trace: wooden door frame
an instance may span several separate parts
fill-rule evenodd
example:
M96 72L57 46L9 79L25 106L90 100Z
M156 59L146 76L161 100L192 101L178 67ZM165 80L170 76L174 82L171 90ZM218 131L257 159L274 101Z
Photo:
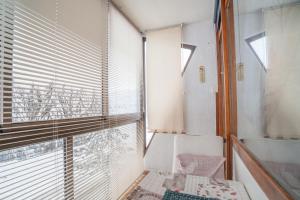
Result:
M225 175L226 179L232 179L232 148L231 135L237 136L237 108L236 85L236 72L235 59L234 26L233 0L217 0L216 3L215 21L216 39L217 54L218 72L218 80L217 109L217 135L222 136L225 142L225 154L226 158ZM223 102L226 109L223 110ZM222 66L225 69L222 73ZM220 44L221 41L222 47ZM224 77L222 80L222 76Z

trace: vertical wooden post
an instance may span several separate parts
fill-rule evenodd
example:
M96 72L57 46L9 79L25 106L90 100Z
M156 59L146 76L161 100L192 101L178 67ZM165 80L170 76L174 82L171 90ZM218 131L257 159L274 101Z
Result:
M227 19L228 41L229 60L230 88L230 107L231 123L230 128L231 135L237 136L237 93L236 86L237 88L236 81L236 72L237 72L236 68L236 64L235 43L235 39L234 18L234 10L233 1L231 0L227 0L226 8L227 14Z
M230 79L229 68L230 68L228 46L228 37L227 26L226 7L225 2L227 0L221 0L221 17L222 21L221 24L222 32L223 52L224 74L224 89L225 111L225 132L226 146L225 150L226 154L226 178L228 179L232 179L232 147L230 137L231 132L230 131L231 120L230 109Z
M223 136L225 140L226 169L226 179L232 179L232 150L231 135L237 135L237 108L236 85L236 80L235 55L234 32L234 25L233 4L233 0L218 0L219 8L218 12L216 16L221 17L216 20L216 37L217 49L218 71L218 102L217 131L217 135ZM221 20L219 24L219 19Z

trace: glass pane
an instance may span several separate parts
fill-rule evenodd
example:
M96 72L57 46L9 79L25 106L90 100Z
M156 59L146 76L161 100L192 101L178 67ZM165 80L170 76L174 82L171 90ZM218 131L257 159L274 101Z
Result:
M75 196L76 199L96 198L99 199L117 199L143 171L143 162L142 158L143 146L143 142L142 131L137 131L137 124L131 124L115 128L90 133L74 137L74 174Z
M14 149L3 151L0 152L0 199L55 199L53 198L64 199L64 163L63 144L63 140L54 140L54 141L35 144Z
M66 1L60 1L58 9L55 1L21 0L14 1L13 8L13 23L11 27L13 30L13 40L12 55L13 59L12 72L12 91L13 95L12 110L12 122L18 122L44 120L99 116L102 114L102 60L105 56L102 32L107 29L103 27L102 22L106 19L102 17L104 12L102 7L103 1L98 1L88 8L95 10L83 11L87 9L80 9L82 17L78 16L76 12L70 12L70 2ZM72 9L76 10L81 7L85 8L86 4L82 2L72 3ZM100 22L92 23L96 18L104 20ZM97 11L97 15L90 15L93 11ZM90 23L84 23L87 19ZM95 36L96 32L99 36Z
M111 8L110 23L110 29L111 33L110 38L110 46L109 63L108 78L109 100L109 112L112 116L114 114L135 113L140 112L140 98L142 86L143 49L143 43L141 35L114 7Z
M181 71L183 72L184 69L188 61L190 56L191 56L192 50L190 49L185 48L181 48Z
M239 72L243 74L243 78L237 80L238 136L261 163L264 168L296 199L300 199L300 125L299 121L300 117L300 106L299 102L300 92L300 22L300 1L286 0L281 1L273 0L268 0L263 2L251 5L248 0L239 0L235 2L235 19L236 39L235 43L237 52L236 55L238 65L242 67ZM263 32L265 36L256 37ZM260 65L262 64L268 69L266 70ZM258 58L262 63L257 62Z
M267 64L266 53L266 37L262 37L260 38L255 40L250 43L250 44L258 57L263 64L266 69L268 68Z

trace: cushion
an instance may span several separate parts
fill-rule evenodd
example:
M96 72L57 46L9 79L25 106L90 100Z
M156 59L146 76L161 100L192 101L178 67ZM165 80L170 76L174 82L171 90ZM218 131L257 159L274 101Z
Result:
M163 198L163 200L219 200L215 198L210 198L198 196L188 194L180 193L169 190L167 190L164 195Z
M221 156L208 156L204 155L184 154L178 154L176 158L176 171L179 173L187 174L191 175L218 178L224 178L223 167L224 161L225 163L225 158Z

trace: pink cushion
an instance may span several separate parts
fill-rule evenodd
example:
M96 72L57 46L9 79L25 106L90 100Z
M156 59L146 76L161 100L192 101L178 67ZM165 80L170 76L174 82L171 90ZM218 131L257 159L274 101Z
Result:
M224 166L225 158L221 156L209 156L203 155L183 154L179 154L176 158L176 169L178 173L188 174L192 175L209 177L218 178L224 178Z

